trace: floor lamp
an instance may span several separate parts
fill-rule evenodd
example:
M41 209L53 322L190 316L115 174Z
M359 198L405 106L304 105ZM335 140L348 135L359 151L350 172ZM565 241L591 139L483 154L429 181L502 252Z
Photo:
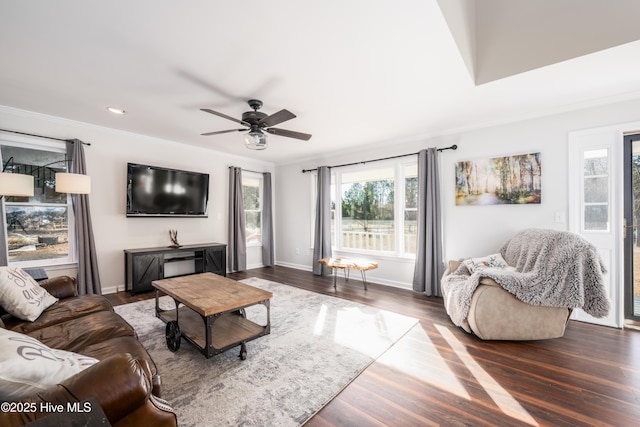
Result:
M0 175L0 196L34 197L34 176L18 173L11 173L5 172L7 168L16 169L13 165L13 157L10 157L4 166ZM81 174L62 172L55 172L55 191L59 193L78 194L90 194L91 182L90 176ZM69 162L69 160L59 160L36 168L32 173L42 168L58 163Z

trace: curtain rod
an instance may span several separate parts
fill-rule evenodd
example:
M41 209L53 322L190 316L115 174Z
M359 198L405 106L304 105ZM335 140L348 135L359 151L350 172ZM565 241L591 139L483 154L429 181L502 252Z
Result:
M45 136L34 134L22 132L3 129L0 129L0 131L17 134L36 137L47 139L55 140L65 142L75 142L71 139L65 139L53 137ZM83 145L91 145L90 143L82 142Z
M363 164L380 161L410 156L414 155L418 155L420 153L411 153L409 154L399 155L382 158L365 161L356 162L344 164L329 166L329 168L335 168L356 165ZM449 147L439 148L436 150L439 152L450 149L455 150L458 148L455 144ZM318 169L316 168L312 169L303 169L302 171L303 173L315 171Z
M260 172L246 169L242 168L240 168L242 171L254 173L259 174L263 174L267 172ZM229 166L229 169L234 168L234 166Z

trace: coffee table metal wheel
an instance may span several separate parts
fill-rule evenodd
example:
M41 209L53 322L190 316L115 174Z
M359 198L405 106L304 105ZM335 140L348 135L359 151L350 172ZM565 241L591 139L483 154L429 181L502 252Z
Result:
M243 341L243 343L241 343L241 348L239 356L242 361L246 360L247 356L247 352L246 345Z
M168 347L172 352L176 352L180 348L181 338L181 334L179 326L177 321L169 321L166 325L166 342Z

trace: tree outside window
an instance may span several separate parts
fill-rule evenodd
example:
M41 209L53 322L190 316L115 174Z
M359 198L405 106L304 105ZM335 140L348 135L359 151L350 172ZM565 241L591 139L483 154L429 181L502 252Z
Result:
M632 199L633 225L640 225L640 141L632 141L632 147L631 168L633 197ZM640 248L640 236L635 227L633 230L633 240L636 247Z
M336 171L334 175L335 187L340 189L337 194L339 210L338 222L335 226L335 249L340 249L382 252L388 255L398 255L415 254L416 242L417 190L417 166L415 162L393 162L381 167L358 168L351 171Z
M394 193L394 180L395 176L394 167L370 171L345 173L341 174L342 192L341 210L342 232L342 247L358 249L386 251L395 251Z
M417 162L405 159L363 167L359 165L349 170L333 169L331 176L331 215L332 247L337 251L344 251L367 254L378 252L382 255L406 258L414 256L416 252L418 195ZM311 184L313 203L311 209L312 223L315 225L317 176L313 174ZM315 238L312 229L311 242Z

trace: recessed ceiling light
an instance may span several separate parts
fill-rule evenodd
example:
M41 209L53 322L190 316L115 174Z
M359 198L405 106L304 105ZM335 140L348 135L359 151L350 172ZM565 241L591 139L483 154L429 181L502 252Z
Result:
M126 114L126 111L122 109L114 107L107 107L107 110L115 114Z

